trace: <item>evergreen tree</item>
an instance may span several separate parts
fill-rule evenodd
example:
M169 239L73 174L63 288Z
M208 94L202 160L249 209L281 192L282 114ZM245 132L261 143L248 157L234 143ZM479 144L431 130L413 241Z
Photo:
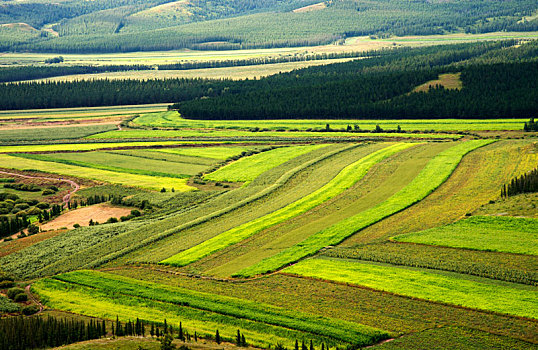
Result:
M220 345L221 341L220 335L218 329L216 330L215 341L216 341L218 345L219 343Z

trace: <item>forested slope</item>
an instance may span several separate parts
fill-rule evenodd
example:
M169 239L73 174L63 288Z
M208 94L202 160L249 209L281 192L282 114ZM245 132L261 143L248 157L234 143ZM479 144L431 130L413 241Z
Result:
M538 5L532 0L499 1L471 0L443 1L409 1L383 0L372 2L360 0L271 0L255 1L251 0L181 1L159 0L144 1L138 0L112 0L93 2L75 0L52 3L30 0L23 2L4 2L0 7L0 24L26 23L38 29L31 33L7 27L0 27L0 50L26 50L46 52L108 52L189 48L198 49L226 49L307 46L344 41L347 37L361 35L373 35L385 37L391 35L426 35L453 32L482 33L500 31L538 31L538 20L535 15ZM315 3L323 4L314 11L293 11Z
M538 109L538 42L508 41L500 42L448 45L415 49L399 49L370 52L370 58L337 64L307 68L260 79L239 81L195 79L89 81L16 83L0 85L1 100L0 109L49 108L179 102L172 106L186 118L197 119L297 119L394 118L398 119L449 118L534 117ZM461 73L462 89L450 90L438 85L421 92L413 92L415 87L436 79L442 73Z

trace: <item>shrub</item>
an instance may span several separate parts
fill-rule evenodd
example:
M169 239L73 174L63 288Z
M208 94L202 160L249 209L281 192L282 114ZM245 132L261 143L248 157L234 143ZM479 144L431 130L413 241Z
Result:
M58 192L59 190L59 188L53 185L54 186L50 186L46 188L49 189L55 192Z
M36 207L34 207L32 208L27 211L28 216L29 215L38 215L43 212L42 211L42 210Z
M49 203L41 202L37 204L36 207L40 209L46 209L50 208L50 207Z
M31 306L27 306L22 309L22 313L27 316L30 315L32 315L38 312L39 310L39 308L38 307L34 305L29 305Z
M116 223L120 220L116 219L118 218L113 217L109 218L106 222L107 223Z
M2 271L0 271L0 281L14 281L14 277L11 275Z
M27 294L23 293L20 293L15 296L13 300L16 302L25 302L29 299L28 298Z
M81 227L80 224L76 223L72 226L75 228L80 228Z
M135 209L136 210L132 210L131 213L131 215L135 216L133 217L137 217L141 216L141 212L140 211Z
M14 282L13 281L5 280L4 281L0 281L0 289L4 289L11 288L14 286Z
M25 292L22 288L14 287L15 288L11 288L7 291L7 295L10 299L14 300L17 295L20 294L25 294Z
M49 189L45 189L44 191L43 189L42 195L45 196L55 194L55 192L54 191Z
M39 227L33 224L30 224L28 227L28 235L33 235L39 233Z

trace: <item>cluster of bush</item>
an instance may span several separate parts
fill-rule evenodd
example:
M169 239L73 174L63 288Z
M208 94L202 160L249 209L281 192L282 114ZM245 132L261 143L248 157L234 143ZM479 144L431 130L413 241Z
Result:
M4 183L4 188L15 189L13 190L22 191L33 192L37 192L42 191L40 187L34 184L16 183L6 183L5 185Z
M135 209L136 210L131 210L130 214L126 216L121 216L119 220L115 217L111 217L104 223L106 224L119 222L121 220L122 222L131 220L132 219L136 217L140 217L142 214L140 211ZM95 221L92 219L90 219L89 224L89 226L95 226L100 224L99 222ZM76 224L73 226L76 228L80 227L80 225Z
M13 189L19 191L34 192L38 192L42 190L42 188L34 184L16 183L6 183L5 185L4 183L4 188ZM58 187L53 185L54 186L49 186L45 189L43 190L42 195L45 196L54 194L58 192L59 188Z

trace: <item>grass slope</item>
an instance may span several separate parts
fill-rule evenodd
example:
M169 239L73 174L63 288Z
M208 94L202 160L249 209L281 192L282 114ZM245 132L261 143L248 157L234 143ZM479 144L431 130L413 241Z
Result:
M450 176L466 153L493 142L488 140L479 140L460 143L441 153L431 160L416 178L404 188L385 201L372 208L344 220L328 228L318 232L302 242L256 264L240 271L235 275L245 277L268 272L312 254L327 246L338 244L346 238L366 227L406 208L421 200L436 189Z
M429 270L364 263L354 261L317 258L305 260L284 270L286 272L305 276L354 284L407 296L447 303L466 307L486 310L530 318L538 319L538 306L535 301L538 297L538 290L534 287L479 278L467 278L462 275L436 272Z
M384 159L404 149L414 146L414 144L398 143L375 152L357 161L343 169L336 177L324 186L295 202L283 208L225 232L202 243L162 261L160 263L178 266L183 266L193 262L222 249L237 243L267 228L297 216L311 209L336 196L344 191L361 179L372 166Z
M476 216L448 225L437 228L427 230L393 237L394 241L462 248L523 254L538 255L538 219L503 217Z

